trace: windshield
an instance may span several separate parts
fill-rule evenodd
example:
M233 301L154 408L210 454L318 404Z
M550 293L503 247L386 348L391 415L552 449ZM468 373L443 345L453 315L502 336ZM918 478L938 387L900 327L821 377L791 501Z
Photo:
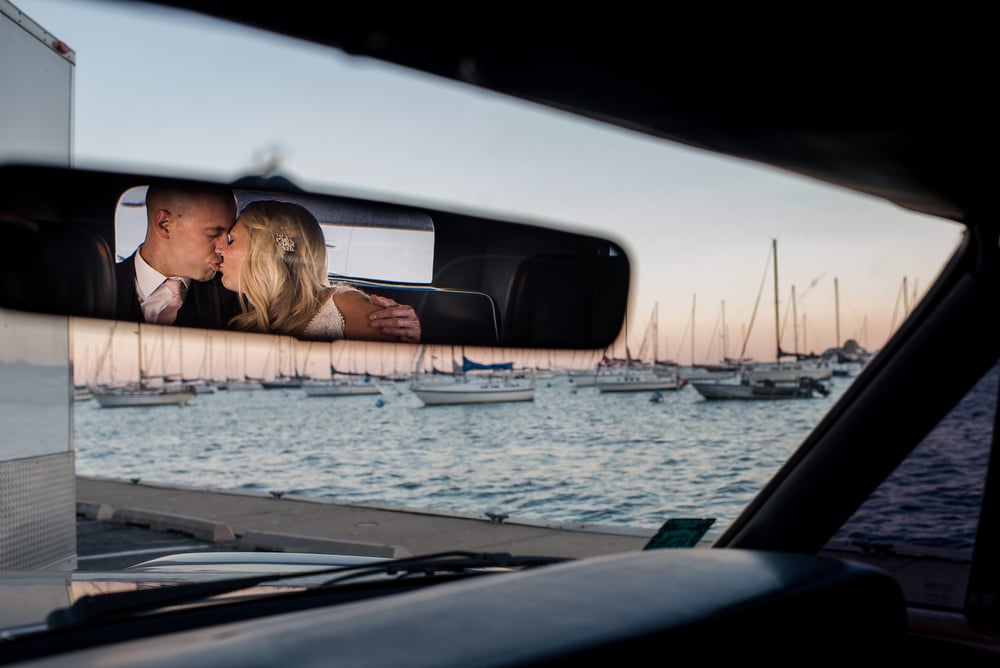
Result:
M632 273L626 322L613 346L595 350L518 349L346 341L308 342L286 336L208 331L73 318L69 329L73 385L71 436L79 505L92 518L186 531L181 546L315 550L385 558L466 548L545 555L544 544L456 546L448 530L410 530L375 511L395 508L482 520L487 527L584 528L607 537L608 551L646 547L668 520L703 520L680 544L694 545L725 530L809 434L922 298L961 241L961 226L774 169L684 147L294 40L262 36L251 29L141 6L61 0L17 0L18 7L76 51L71 164L76 167L152 172L230 182L248 175L280 175L311 193L371 194L616 239L628 256ZM288 525L276 508L290 500L308 504L303 515L326 503L372 510L334 525L323 519ZM144 380L191 389L186 399L138 405L107 390ZM138 563L156 551L110 545L80 555L79 568L97 568L96 554L129 553L118 565ZM254 508L224 515L233 496L253 501ZM184 499L178 490L225 493ZM597 548L574 548L559 556L575 557ZM4 150L3 161L31 157Z

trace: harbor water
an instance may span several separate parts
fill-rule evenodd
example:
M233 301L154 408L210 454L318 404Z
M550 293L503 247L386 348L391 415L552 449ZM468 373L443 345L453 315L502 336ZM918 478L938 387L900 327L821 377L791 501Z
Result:
M534 401L425 407L403 382L387 383L381 395L309 397L300 387L198 394L185 406L103 408L95 401L75 402L74 429L78 474L216 489L316 497L337 502L387 505L479 515L498 513L525 520L608 525L656 530L669 518L716 518L713 532L728 526L826 413L853 379L833 377L829 396L779 401L706 401L691 387L663 393L660 402L649 392L600 393L595 387L577 387L565 376L538 380ZM955 503L972 504L967 484L964 490L931 489L939 498L926 504L922 511L955 515ZM870 526L872 540L890 540L894 529L875 505L867 517L858 515L859 527ZM975 516L964 525L952 518L953 547L967 546L975 529ZM923 465L933 470L941 461L933 451ZM965 456L985 458L987 445Z

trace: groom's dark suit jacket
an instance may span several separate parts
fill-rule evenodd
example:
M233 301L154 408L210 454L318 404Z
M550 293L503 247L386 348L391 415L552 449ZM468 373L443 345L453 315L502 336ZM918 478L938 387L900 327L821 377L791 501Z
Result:
M191 281L183 303L177 315L175 325L210 328L227 328L229 319L240 312L238 300L235 292L230 291L222 286L220 274L216 275L211 281ZM136 290L135 281L135 254L115 265L116 279L116 318L123 321L143 322L144 318Z

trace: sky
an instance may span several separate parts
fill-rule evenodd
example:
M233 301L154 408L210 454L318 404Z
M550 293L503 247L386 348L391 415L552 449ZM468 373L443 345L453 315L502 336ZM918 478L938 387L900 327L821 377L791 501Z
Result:
M741 353L741 340L750 332L746 355L765 361L775 359L773 278L769 274L772 239L777 240L783 348L819 352L852 337L871 350L881 347L905 310L929 285L960 239L960 226L909 212L887 203L751 163L682 147L492 94L281 37L262 47L256 31L211 20L193 28L171 13L135 11L149 8L69 0L15 0L14 4L76 52L73 153L75 166L175 173L226 181L258 170L262 160L277 154L281 173L311 191L350 194L371 193L606 236L624 246L635 272L627 325L630 353L636 355L656 312L656 357L710 363Z

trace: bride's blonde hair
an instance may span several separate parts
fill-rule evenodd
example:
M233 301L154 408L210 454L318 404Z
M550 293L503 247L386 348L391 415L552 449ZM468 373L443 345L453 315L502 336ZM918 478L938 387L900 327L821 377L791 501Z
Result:
M261 200L249 203L238 216L248 236L248 246L240 273L238 292L243 312L232 319L231 324L239 329L287 334L310 319L322 303L329 285L327 274L327 256L324 237L320 224L309 210L298 204L273 200Z

